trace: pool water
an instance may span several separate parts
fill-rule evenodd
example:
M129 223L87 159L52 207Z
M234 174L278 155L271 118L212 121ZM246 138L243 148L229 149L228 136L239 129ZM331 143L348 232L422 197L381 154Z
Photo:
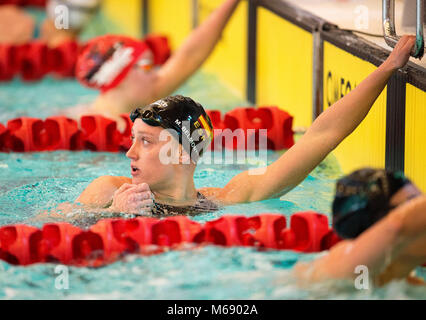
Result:
M310 261L319 255L270 250L260 251L252 248L205 246L197 249L174 251L148 257L132 255L119 262L97 269L69 267L69 290L55 289L55 264L39 264L26 267L12 266L0 260L0 299L320 299L425 299L424 289L407 285L404 281L395 281L382 288L361 291L355 290L352 281L332 281L303 288L298 286L292 274L292 267L299 261ZM130 161L121 153L106 153L57 151L36 153L0 153L0 225L16 223L26 223L42 211L53 209L60 203L73 202L93 179L102 175L130 176ZM20 116L28 116L44 118L72 105L90 102L97 92L82 87L73 80L57 80L48 77L39 82L28 84L16 80L0 85L0 122L5 124L8 119ZM342 174L335 159L331 154L297 187L282 198L226 207L217 212L199 215L190 218L202 223L215 219L224 214L239 214L251 216L265 212L280 213L289 217L296 211L313 210L329 215L335 181ZM248 106L249 103L240 98L213 76L199 72L186 83L177 93L188 95L201 103L208 109L228 110L236 106ZM232 165L211 165L200 163L195 173L195 187L222 187L235 175L242 171L270 164L284 152L267 151L267 159L248 158L245 163ZM40 227L40 222L30 222Z

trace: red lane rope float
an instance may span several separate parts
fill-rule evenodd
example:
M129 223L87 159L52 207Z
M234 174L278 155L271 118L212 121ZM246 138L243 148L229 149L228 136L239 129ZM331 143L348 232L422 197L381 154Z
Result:
M128 114L122 114L121 118L125 120L126 126L123 132L118 131L116 121L99 115L89 115L81 117L80 124L76 121L65 117L50 117L45 120L35 118L23 117L9 120L6 128L0 124L0 151L28 152L62 150L83 150L116 152L121 151L127 151L131 145L131 129L133 124L130 119ZM260 107L256 108L239 108L225 114L224 120L222 120L220 111L214 110L207 110L215 129L213 140L210 147L211 150L220 150L224 147L229 149L234 148L250 148L250 138L259 141L259 130L263 128L267 129L267 148L275 150L291 147L294 143L293 134L291 127L293 117L277 107ZM226 132L217 129L230 129L240 137L237 144L234 138L230 139L225 137ZM235 130L237 123L241 125L240 130ZM255 144L255 148L259 149L259 144Z
M98 267L116 261L127 254L139 254L143 255L159 253L167 250L180 248L184 244L210 244L222 246L243 246L284 250L293 250L299 252L318 252L327 250L340 241L338 237L328 225L328 220L325 215L314 212L301 212L291 215L290 228L287 228L285 216L277 214L261 214L257 216L249 217L234 215L226 215L212 221L207 222L203 225L191 220L185 216L177 216L163 219L149 218L119 219L102 219L86 231L67 223L52 223L46 224L40 229L22 224L0 227L0 259L14 265L28 265L36 263L60 263L68 265Z
M21 76L24 81L33 81L38 80L44 77L49 71L47 67L47 58L48 48L45 43L39 41L35 41L30 44L26 44L20 47L22 51L20 63L20 68Z
M94 151L100 150L113 152L117 152L119 149L119 144L121 141L121 137L120 132L116 129L117 125L115 121L101 116L83 116L81 119L81 126L84 133L82 137L85 149L88 149Z
M0 152L8 150L6 148L6 141L8 141L8 136L9 132L8 132L7 128L0 123Z
M264 136L267 145L267 149L278 150L289 148L294 144L294 140L292 128L293 118L289 113L275 106L261 106L257 108L236 108L226 113L222 119L220 110L210 110L206 111L212 122L214 129L221 129L214 131L214 136L210 149L216 149L220 147L228 149L235 149L239 148L248 150L259 149L260 136L264 134L260 129L266 129L266 136ZM230 139L226 139L226 129L230 129L234 133L234 138Z
M20 68L20 64L22 52L17 48L21 48L18 46L0 44L0 81L7 81L12 80L15 74L19 72Z
M53 73L56 77L73 77L77 59L81 45L74 41L69 41L62 43L56 47L52 48L48 47L45 43L35 39L34 41L21 45L16 45L0 44L0 81L7 81L12 80L16 75L20 74L23 81L34 81L39 80L49 73Z
M0 149L18 152L44 151L63 150L83 150L82 133L78 128L78 124L75 120L64 117L50 117L43 121L39 119L26 117L23 117L15 119L9 120L7 124L7 128L2 142L1 137L1 128L0 131Z
M22 117L20 118L9 120L7 124L7 128L9 132L9 141L6 142L6 147L13 151L21 152L28 151L40 151L43 149L42 138L41 134L43 130L43 121L39 119L33 118Z
M74 77L76 63L79 54L85 47L85 43L79 44L75 41L66 41L55 47L51 48L44 43L38 40L34 40L29 43L18 45L0 44L0 81L11 81L16 75L20 74L23 81L36 81L51 73L57 77ZM154 65L162 65L169 57L171 51L166 37L157 35L151 35L143 39L148 46L152 50L154 57Z
M53 48L49 48L47 51L46 56L47 67L46 72L53 72L56 76L63 77L73 77L76 63L81 46L74 41L67 41Z
M249 108L236 108L225 114L224 121L225 127L234 130L240 128L244 130L238 132L247 132L248 129L254 129L255 132L251 135L247 137L247 142L251 141L254 142L253 146L258 143L259 137L258 137L260 129L268 129L267 137L268 149L277 150L290 147L294 144L292 128L292 122L293 118L286 112L276 107L271 107ZM234 140L231 146L226 145L226 147L231 149L238 147L238 141Z

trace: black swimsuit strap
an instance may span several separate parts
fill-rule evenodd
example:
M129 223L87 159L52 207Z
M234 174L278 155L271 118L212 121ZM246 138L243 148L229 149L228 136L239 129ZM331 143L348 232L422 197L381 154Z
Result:
M215 211L219 210L219 206L212 201L207 199L204 195L197 191L197 196L198 202L193 206L189 206L181 207L158 203L154 201L154 206L153 211L152 209L153 214L164 215L190 214L195 214Z
M197 191L197 199L206 199L207 201L207 198L201 193Z

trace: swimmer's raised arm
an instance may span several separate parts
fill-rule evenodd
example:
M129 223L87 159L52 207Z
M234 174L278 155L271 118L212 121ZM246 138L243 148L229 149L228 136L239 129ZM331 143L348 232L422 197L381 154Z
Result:
M356 278L355 268L362 265L368 268L369 275L375 278L387 278L384 282L395 279L408 277L412 270L426 261L426 214L426 196L422 196L406 203L390 212L387 216L365 231L355 239L343 241L332 247L327 255L316 260L308 265L303 263L296 264L294 271L298 279L310 282L336 278Z
M177 51L173 54L158 72L155 82L154 91L155 100L162 98L174 91L198 69L208 57L221 37L222 32L240 1L241 0L227 0L217 9L198 27L192 32Z
M383 90L392 74L399 68L403 67L409 59L411 50L415 42L415 36L403 36L385 62L366 78L353 90L321 114L297 143L286 152L276 161L267 167L265 174L251 175L249 171L242 172L233 178L219 193L219 197L230 203L258 201L282 196L303 181L309 173L361 123L368 113L374 102Z

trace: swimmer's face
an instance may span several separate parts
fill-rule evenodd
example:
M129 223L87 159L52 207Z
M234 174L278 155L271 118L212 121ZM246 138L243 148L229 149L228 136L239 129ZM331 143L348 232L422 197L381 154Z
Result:
M170 183L170 179L174 176L174 166L170 164L163 164L164 161L160 161L160 150L173 139L171 136L165 141L160 141L160 135L164 128L157 126L150 126L138 118L135 121L132 130L133 142L131 147L126 154L127 157L131 159L132 184L148 183L151 189L162 188Z

